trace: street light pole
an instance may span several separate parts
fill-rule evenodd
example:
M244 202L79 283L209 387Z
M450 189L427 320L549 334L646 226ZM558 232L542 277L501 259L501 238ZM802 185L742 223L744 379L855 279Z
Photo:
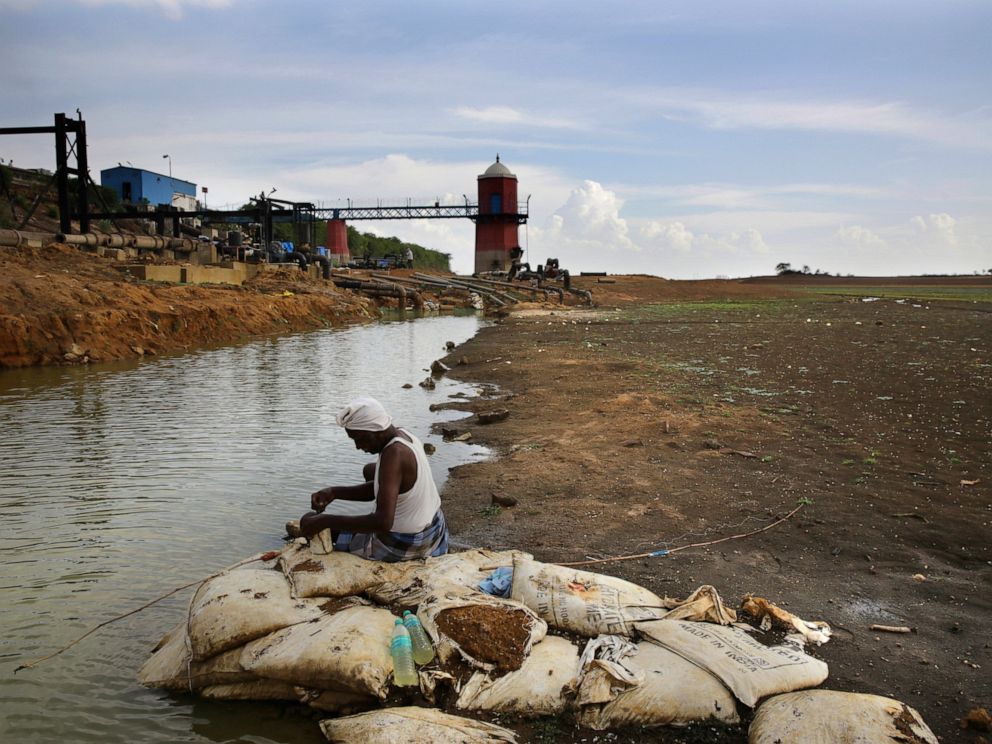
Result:
M170 207L172 206L174 199L174 187L172 175L172 170L171 155L165 154L161 157L168 160L169 178L170 197L169 202Z

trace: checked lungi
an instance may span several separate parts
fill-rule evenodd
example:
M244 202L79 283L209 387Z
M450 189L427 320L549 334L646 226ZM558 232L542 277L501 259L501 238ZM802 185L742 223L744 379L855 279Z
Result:
M341 531L334 535L334 550L358 555L366 559L387 562L397 562L443 555L448 552L448 530L442 509L438 509L437 513L429 526L418 533L400 533L396 532L378 533L357 533Z

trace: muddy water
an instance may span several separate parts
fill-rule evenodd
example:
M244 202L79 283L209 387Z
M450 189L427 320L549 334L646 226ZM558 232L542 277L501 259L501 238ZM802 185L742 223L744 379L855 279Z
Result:
M0 740L24 742L172 742L187 741L322 742L315 720L300 710L277 704L207 702L138 687L134 675L160 636L184 617L191 589L102 630L60 656L14 675L16 666L56 650L96 624L133 609L173 589L261 551L281 547L284 523L308 508L310 492L327 484L357 482L368 455L356 451L333 420L336 409L356 394L370 394L380 399L399 422L439 448L431 460L435 476L442 483L450 466L484 455L482 448L444 442L429 434L429 424L461 414L430 414L428 404L471 389L443 379L432 393L417 386L431 361L443 355L445 341L463 342L477 331L476 317L443 317L305 334L128 365L21 371L0 376Z

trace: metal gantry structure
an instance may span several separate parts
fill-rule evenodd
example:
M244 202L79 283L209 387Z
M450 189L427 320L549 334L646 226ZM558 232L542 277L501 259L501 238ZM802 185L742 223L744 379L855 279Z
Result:
M77 119L71 119L63 113L54 113L54 126L47 126L0 128L0 135L55 134L56 156L56 169L46 191L51 188L53 181L57 186L57 199L60 221L60 228L64 234L71 232L72 204L69 179L71 175L76 176L76 192L75 196L76 210L81 232L89 232L90 226L88 187L91 183L88 170L85 122L82 118L81 112L77 109ZM69 165L70 155L75 156L76 163L75 167Z
M312 203L274 199L264 193L248 200L255 206L238 210L211 210L179 211L171 205L160 205L153 211L117 210L91 211L89 201L89 186L95 186L88 172L86 136L86 125L78 108L77 119L71 119L63 113L54 113L54 126L0 128L0 135L55 134L56 169L46 191L56 184L61 233L72 234L72 219L78 220L80 233L89 233L92 220L145 219L154 221L159 234L167 234L166 223L170 223L172 237L180 237L180 219L199 219L212 224L257 224L261 226L261 238L266 245L273 237L273 223L290 223L309 231L309 240L313 241L312 226L321 220L366 221L425 219L469 219L477 223L515 220L517 224L525 224L528 218L529 201L516 205L516 213L481 214L479 206L466 198L464 204L442 204L414 205L409 203L401 205L352 206L350 199L346 207L317 207ZM70 176L76 176L75 195L70 190ZM75 166L70 165L70 156L75 156Z

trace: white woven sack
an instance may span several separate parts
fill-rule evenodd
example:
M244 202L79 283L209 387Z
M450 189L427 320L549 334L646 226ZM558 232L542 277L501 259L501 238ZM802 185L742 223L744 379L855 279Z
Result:
M894 699L875 695L824 690L810 690L774 696L760 706L749 729L748 744L775 744L779 742L802 742L806 744L892 744L896 742L913 742L917 744L938 744L938 740L924 722L916 710Z
M791 644L769 647L756 640L748 633L735 627L677 620L657 620L638 623L635 628L648 640L662 646L715 675L745 704L752 707L762 698L775 694L817 686L828 677L827 664L806 654L800 647Z
M579 710L577 717L580 724L598 731L627 725L654 726L711 721L729 724L739 723L734 697L720 681L711 674L662 647L650 642L637 644L627 644L630 651L615 663L593 658L588 662L581 680L577 702Z
M320 616L319 604L314 600L296 600L291 597L289 584L280 571L269 569L242 569L219 575L203 583L194 594L189 611L188 632L193 659L198 661L207 659L229 649L239 646L279 629Z
M302 687L329 690L341 690L385 698L392 669L389 645L396 617L386 609L366 606L354 606L309 622L291 626L248 644L243 651L240 661L242 667L260 677L279 680Z
M566 708L577 684L579 650L567 639L548 635L541 642L534 645L520 669L498 677L482 672L475 672L463 686L455 705L460 710L515 713L522 716L533 717L557 715Z
M514 732L500 726L444 713L435 709L415 707L397 707L352 716L321 721L320 726L327 740L333 744L353 744L357 742L375 742L379 744L409 744L413 742L430 742L434 744L517 744Z
M426 598L419 608L417 614L425 630L433 641L438 656L444 663L455 656L459 656L474 667L488 671L494 668L495 664L475 657L459 644L458 639L450 637L439 629L437 624L439 615L450 610L466 607L474 607L491 612L495 615L506 612L520 613L529 630L529 638L523 650L524 655L528 654L533 646L544 638L547 632L547 624L536 615L532 610L518 602L477 592L468 594L463 587L454 587L454 593L442 592Z
M630 582L606 575L519 558L514 561L511 597L531 608L552 627L592 638L601 634L631 635L635 621L660 617L667 612L664 600L648 590Z

